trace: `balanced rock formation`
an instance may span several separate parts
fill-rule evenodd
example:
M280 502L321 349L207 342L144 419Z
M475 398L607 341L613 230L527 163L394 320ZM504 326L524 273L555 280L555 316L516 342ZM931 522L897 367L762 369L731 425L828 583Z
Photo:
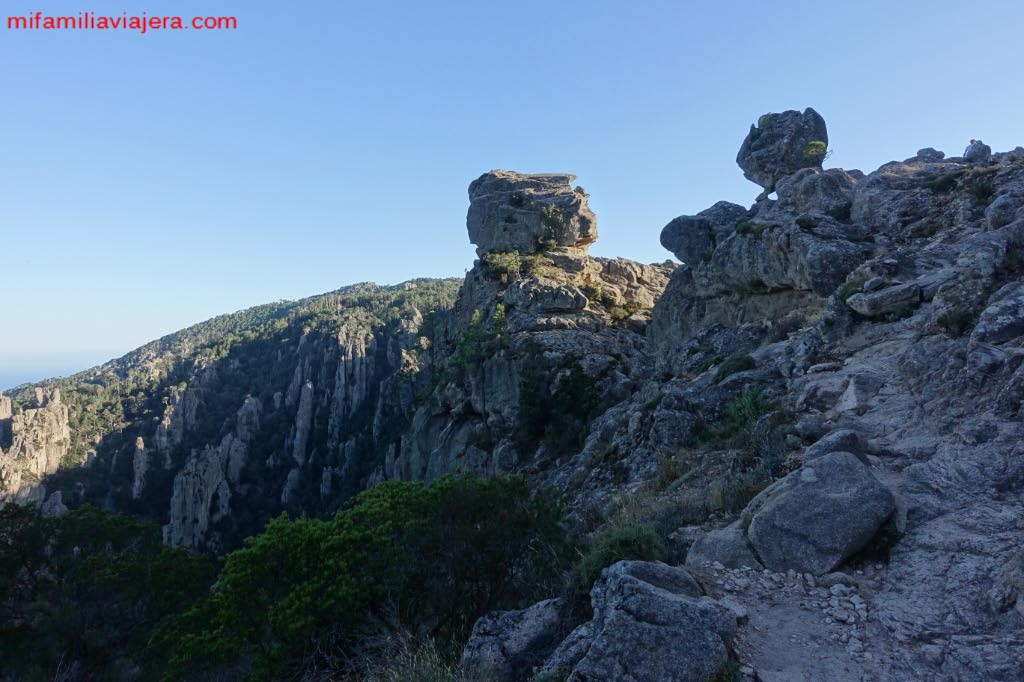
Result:
M803 113L791 110L780 113L771 113L761 116L756 125L752 125L737 156L737 161L747 179L765 188L764 196L774 191L779 180L803 168L819 167L824 159L828 143L827 127L823 118L813 108L806 108Z
M477 253L517 251L523 255L554 247L583 248L597 240L597 220L587 203L587 196L581 187L572 188L575 176L567 174L525 174L502 170L494 170L484 174L469 186L470 205L466 219L471 242L477 245Z
M572 188L572 174L531 175L496 169L470 183L467 232L480 257L465 278L441 339L449 351L444 385L435 390L430 401L417 409L398 449L389 454L381 478L428 479L460 470L482 474L515 471L544 448L537 442L546 425L524 427L521 406L528 401L523 391L535 391L534 402L552 402L560 384L570 377L589 386L595 402L614 403L627 396L634 385L628 374L642 363L647 342L644 334L653 308L675 267L669 263L648 265L622 259L599 259L588 255L589 245L597 239L597 220L581 187ZM523 431L540 431L524 440ZM558 405L557 409L570 412L575 408Z

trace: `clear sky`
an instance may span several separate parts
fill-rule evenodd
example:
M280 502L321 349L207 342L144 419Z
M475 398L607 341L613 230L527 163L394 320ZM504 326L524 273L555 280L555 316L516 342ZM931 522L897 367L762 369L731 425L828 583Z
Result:
M0 324L0 388L86 368L197 321L260 303L308 296L359 281L394 283L417 276L460 276L475 257L464 228L467 184L487 169L573 172L591 194L601 236L591 253L653 262L671 257L657 241L663 225L677 215L698 212L721 198L749 205L760 189L745 180L733 160L749 125L765 112L814 106L828 121L834 165L868 171L929 145L957 156L971 137L980 137L998 152L1024 143L1024 96L1018 75L1024 60L1021 2L885 1L510 1L301 2L154 0L5 0L0 18L0 273L4 291ZM6 15L33 12L238 17L235 31L8 31Z

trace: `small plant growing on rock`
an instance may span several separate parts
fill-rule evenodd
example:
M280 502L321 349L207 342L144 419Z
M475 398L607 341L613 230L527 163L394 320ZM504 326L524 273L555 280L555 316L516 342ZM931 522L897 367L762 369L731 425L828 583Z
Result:
M847 223L851 220L852 202L847 202L828 210L826 214L839 222Z
M554 204L546 204L542 209L541 213L542 224L544 227L544 233L539 240L542 247L546 250L552 250L557 247L557 241L564 231L566 226L566 218L562 211L557 208Z
M519 251L509 251L507 252L490 252L483 255L482 260L489 273L499 278L502 283L507 283L511 279L515 279L519 277L522 271L523 263Z
M941 174L935 174L926 179L924 183L925 187L935 193L947 193L953 190L957 185L958 179L966 173L964 169Z
M820 166L828 156L827 145L824 141L815 140L808 143L803 152L804 158Z
M738 397L726 405L726 413L729 425L735 432L744 431L750 428L761 417L771 412L774 408L773 403L763 396L763 390L760 386L747 389Z
M734 229L737 234L746 235L760 236L767 230L779 227L779 223L769 223L755 222L749 219L744 218L737 222Z
M910 236L913 238L929 238L933 236L942 228L938 221L931 219L920 221L911 231Z
M741 353L736 353L727 357L718 368L715 380L715 383L719 383L729 376L736 373L756 368L756 363L750 355Z
M969 174L965 180L965 188L968 194L975 202L981 206L988 206L991 202L995 194L996 186L994 181L990 173L979 172Z
M818 220L812 216L806 215L802 215L797 218L795 222L802 230L811 230L818 226Z
M939 327L945 331L951 336L959 338L974 328L974 316L969 310L961 308L957 308L941 315L936 321Z
M600 533L593 541L581 557L574 570L574 583L580 590L588 591L603 569L621 560L657 561L664 557L666 549L663 541L654 530L644 525L612 528Z
M860 292L864 284L868 278L864 273L858 273L842 284L837 291L837 296L844 302L856 293Z

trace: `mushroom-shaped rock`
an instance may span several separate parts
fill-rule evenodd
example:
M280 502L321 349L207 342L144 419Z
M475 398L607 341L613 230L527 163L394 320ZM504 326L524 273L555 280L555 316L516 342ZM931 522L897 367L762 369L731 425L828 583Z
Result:
M571 187L576 176L568 174L525 174L502 170L494 170L484 174L469 185L470 206L466 217L470 241L478 246L477 253L517 251L525 255L556 247L584 248L597 240L597 221L587 202L588 196L581 187Z
M827 128L824 120L813 108L808 108L802 113L792 110L779 113L771 113L761 116L757 124L752 126L737 156L737 162L747 179L765 188L766 194L774 191L777 181L803 168L820 167L826 152L828 141Z
M673 253L681 261L690 265L710 258L715 246L732 232L735 225L748 211L743 207L726 201L721 201L694 216L681 216L673 220L664 227L660 236L662 246Z

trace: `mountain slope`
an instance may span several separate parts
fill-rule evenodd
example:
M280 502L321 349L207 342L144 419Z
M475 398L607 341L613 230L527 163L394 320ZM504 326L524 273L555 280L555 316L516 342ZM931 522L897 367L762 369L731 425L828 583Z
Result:
M832 670L837 679L1018 680L1024 677L1024 526L1024 387L1024 148L998 155L979 144L965 160L928 149L869 173L821 168L828 142L824 121L812 109L765 115L752 127L736 160L764 191L750 208L721 202L695 216L679 216L665 227L661 240L684 264L647 265L588 256L598 230L585 193L569 175L491 171L471 183L467 229L480 257L461 284L424 281L386 289L367 285L283 307L154 343L116 363L50 387L24 389L0 407L1 478L12 495L43 501L48 514L87 500L160 519L167 542L224 551L280 510L327 515L354 493L385 479L432 480L450 472L511 473L564 494L577 532L652 532L671 545L666 558L688 569L633 563L608 567L591 591L593 620L546 600L531 610L482 620L462 662L505 671L498 679L524 680L522 661L537 661L545 674L575 680L688 680L723 674L730 654L762 680L808 679ZM40 481L64 447L68 466ZM24 468L33 451L43 464Z

